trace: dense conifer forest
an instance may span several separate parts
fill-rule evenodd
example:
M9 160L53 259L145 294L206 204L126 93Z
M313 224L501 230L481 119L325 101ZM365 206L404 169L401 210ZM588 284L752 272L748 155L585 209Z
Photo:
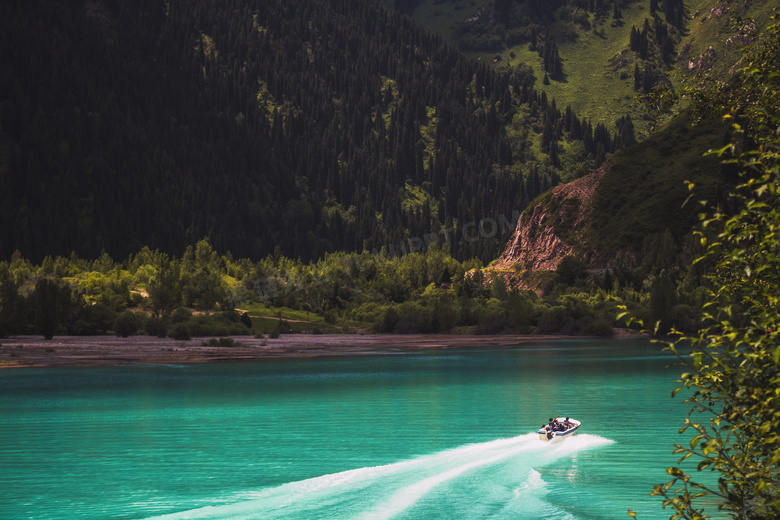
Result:
M404 244L408 236L421 236L516 212L548 187L586 172L633 137L630 131L615 135L603 124L593 125L532 88L521 72L506 74L464 57L440 38L414 24L411 19L372 0L228 1L7 1L0 6L0 221L0 257L9 258L13 250L39 262L47 254L125 257L147 245L173 255L207 236L217 249L257 260L279 248L285 255L310 261L330 251L359 251ZM503 244L498 241L452 242L455 258L494 259Z

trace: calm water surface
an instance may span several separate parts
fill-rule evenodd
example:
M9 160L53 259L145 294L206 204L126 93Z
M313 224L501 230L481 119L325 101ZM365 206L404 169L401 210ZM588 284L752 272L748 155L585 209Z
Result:
M207 518L254 519L623 519L629 507L643 520L669 518L658 498L648 497L653 485L666 481L664 470L675 462L671 446L688 408L669 398L680 370L668 367L675 359L644 341L541 341L511 347L394 354L347 358L285 360L245 363L136 367L0 370L0 518L71 519ZM533 432L551 416L569 415L584 422L578 435L555 444L541 443Z

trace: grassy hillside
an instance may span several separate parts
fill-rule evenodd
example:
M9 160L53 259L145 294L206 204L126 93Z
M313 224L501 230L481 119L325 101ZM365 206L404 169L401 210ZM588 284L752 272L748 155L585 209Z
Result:
M736 180L725 171L716 157L702 157L707 150L722 146L726 135L726 127L719 121L705 120L694 126L689 112L684 112L673 119L667 126L644 141L617 154L612 159L613 165L603 177L594 195L594 216L592 224L593 249L608 254L626 245L639 252L645 237L668 229L679 244L685 234L689 232L701 208L697 201L707 200L713 203L725 196L724 188ZM686 180L695 184L694 190L689 192ZM690 194L692 198L684 205Z
M637 138L645 138L656 123L637 100L638 91L634 89L634 66L638 63L641 69L644 64L630 48L631 27L642 28L645 18L653 19L647 0L621 2L621 17L615 20L610 12L601 16L590 13L585 24L577 26L561 18L561 10L556 11L555 16L547 22L547 30L555 39L562 59L564 76L561 81L551 80L548 86L542 83L544 72L540 56L525 43L505 46L495 51L465 52L468 56L510 71L522 66L531 68L535 78L534 87L543 90L562 107L569 105L578 113L596 123L602 122L611 126L622 115L630 114L634 120ZM738 58L738 50L743 39L735 35L738 27L745 27L750 19L757 19L757 27L763 27L771 12L772 2L765 0L750 3L713 0L685 0L684 27L674 35L674 59L666 64L651 50L648 62L666 76L665 82L677 89L698 71L719 75L726 74ZM494 2L457 0L422 0L413 12L414 20L454 42L453 26L474 15L483 6L491 7ZM743 23L734 25L734 14L744 19ZM664 21L664 15L657 11L655 15ZM703 67L698 66L702 54ZM691 61L697 66L688 68ZM386 5L394 2L386 0Z
M734 65L741 57L740 50L746 42L753 39L748 33L765 28L773 12L778 8L777 3L771 0L757 0L748 2L701 0L688 0L686 4L690 17L686 27L686 34L680 46L680 56L676 63L676 79L683 81L699 70L721 77L730 73ZM710 56L703 63L703 69L696 68L688 69L691 61L698 63L698 57L703 54Z

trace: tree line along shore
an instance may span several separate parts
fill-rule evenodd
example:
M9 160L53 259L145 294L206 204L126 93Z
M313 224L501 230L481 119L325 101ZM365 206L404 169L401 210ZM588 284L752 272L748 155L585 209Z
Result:
M557 271L517 274L486 268L476 259L458 262L442 246L400 256L336 253L309 264L276 253L256 262L218 253L205 238L176 258L147 247L122 261L114 261L105 253L93 261L77 257L48 257L36 265L15 252L11 260L0 262L0 336L39 334L48 338L57 335L146 335L182 339L207 336L277 336L288 333L376 332L380 333L543 334L610 336L623 323L615 317L623 306L650 322L660 320L680 330L694 330L703 292L675 286L665 270L589 272L577 259L565 258ZM532 280L535 290L519 285L519 279Z

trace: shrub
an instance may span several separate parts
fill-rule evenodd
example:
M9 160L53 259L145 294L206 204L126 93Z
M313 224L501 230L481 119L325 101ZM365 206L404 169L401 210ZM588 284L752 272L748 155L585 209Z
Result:
M331 310L329 310L324 313L323 317L326 323L330 324L332 325L336 323L337 319L336 314Z
M192 316L192 312L184 307L178 307L171 315L171 323L176 324L185 322L189 320Z
M597 336L607 337L613 335L613 327L610 321L602 317L603 318L598 318L590 324L587 332L592 335Z
M585 275L585 264L579 259L570 255L566 255L561 261L556 270L559 282L570 286L574 284L576 280Z
M537 329L540 334L552 334L556 333L565 334L571 334L574 328L574 320L563 306L554 306L543 311L538 322Z
M278 324L278 328L281 334L282 333L290 333L292 330L292 328L287 320L280 320Z
M251 318L248 313L249 312L244 312L241 316L241 323L245 325L250 330L253 326L251 319Z
M506 34L505 39L507 46L513 46L523 44L529 42L531 38L531 29L530 25L525 27L522 27L510 29Z
M220 337L218 338L210 338L209 340L200 342L202 346L217 347L224 347L228 348L241 345L236 342L232 338L228 337Z
M431 313L429 309L416 302L405 302L398 306L399 319L395 328L395 332L404 334L421 333L429 332L431 323Z
M234 323L229 326L229 335L249 335L252 331L243 325L245 324L238 322L240 323Z
M375 327L378 332L390 332L394 331L397 325L400 318L397 310L393 306L389 306L391 307L386 308L384 313L380 322L375 323Z
M127 337L136 333L138 329L138 321L134 313L130 311L125 311L119 315L116 320L113 327L115 335L119 337Z
M506 326L506 318L502 315L493 315L480 320L474 330L474 334L482 335L495 334L501 333Z
M172 328L169 334L170 337L174 339L183 341L186 340L190 340L192 336L191 335L189 327L186 323L176 323Z
M144 326L145 331L147 335L152 336L157 336L160 325L160 320L155 317L150 317L146 322Z
M116 321L118 316L114 310L102 303L98 303L93 305L87 306L81 314L86 334L94 335L103 334L114 327Z

